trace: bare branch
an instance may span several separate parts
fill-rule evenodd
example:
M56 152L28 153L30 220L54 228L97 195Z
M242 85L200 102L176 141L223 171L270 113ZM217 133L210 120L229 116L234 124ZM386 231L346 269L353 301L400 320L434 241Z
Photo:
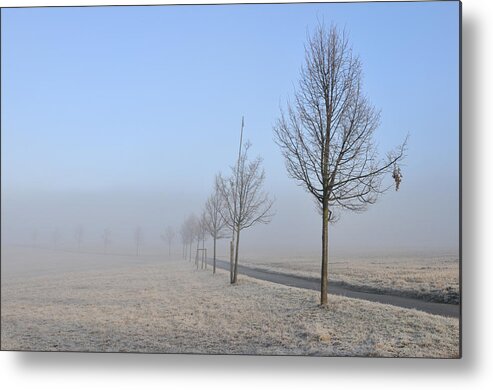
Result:
M218 178L216 175L214 190L207 200L205 206L205 225L206 231L210 234L212 238L220 239L225 237L225 232L227 225L225 218L223 216L224 212L223 208L224 204L221 194L218 188Z
M380 158L373 139L380 120L380 114L362 93L362 67L359 58L353 54L345 31L340 31L334 26L327 30L321 23L305 45L305 63L301 70L299 83L295 93L294 103L287 102L286 114L283 110L274 128L275 139L283 155L288 175L313 196L322 215L322 241L321 304L327 304L328 242L328 225L338 220L340 210L363 211L370 205L376 202L379 196L391 187L382 185L385 175L391 175L398 190L402 179L399 163L404 157L407 139L394 151L387 153L387 159Z
M241 154L237 164L231 168L231 176L225 178L220 173L216 179L217 187L217 192L222 202L219 212L224 222L230 229L241 230L248 228L258 223L266 224L270 222L273 216L272 207L274 202L262 189L265 178L265 172L261 167L262 159L258 157L252 161L248 161L247 155L251 144L246 143Z
M314 197L321 209L325 201L331 211L331 222L335 221L336 217L335 209L364 210L369 204L373 204L388 187L381 186L384 176L390 175L404 157L407 138L394 152L388 153L386 159L379 158L373 139L375 131L378 127L380 114L362 93L362 73L360 59L353 54L348 42L347 34L333 26L327 30L322 24L309 39L305 49L305 64L301 70L298 88L295 93L295 104L287 103L287 114L283 112L274 127L275 141L279 146L284 157L288 175Z

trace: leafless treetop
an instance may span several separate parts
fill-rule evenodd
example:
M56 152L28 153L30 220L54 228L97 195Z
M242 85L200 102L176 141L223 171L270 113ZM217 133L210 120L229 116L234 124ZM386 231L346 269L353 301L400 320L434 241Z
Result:
M205 207L205 227L207 231L213 238L217 239L224 238L225 228L227 227L226 222L222 215L222 208L224 205L221 195L218 188L218 180L216 176L216 179L213 193L209 197L206 202Z
M305 62L295 96L294 104L288 103L287 111L283 112L274 129L276 141L280 147L284 157L288 174L315 197L321 208L325 198L331 211L329 219L334 220L333 208L338 208L361 211L377 200L379 194L385 191L388 187L382 187L383 176L391 172L394 165L403 158L406 141L393 151L388 153L385 159L379 158L373 137L380 121L380 114L363 94L362 87L362 72L360 60L353 53L348 43L347 34L333 26L328 30L321 24L309 39L305 49Z
M248 161L247 154L250 147L250 143L246 143L236 165L231 168L231 175L226 178L220 175L217 178L217 187L222 199L224 203L221 212L226 224L233 230L241 230L252 226L257 223L269 223L273 215L272 209L273 201L269 198L268 194L264 192L262 187L265 180L265 173L261 166L262 160L259 156L252 161Z
M167 245L171 245L176 235L175 231L172 226L168 226L165 231L161 238L169 244Z

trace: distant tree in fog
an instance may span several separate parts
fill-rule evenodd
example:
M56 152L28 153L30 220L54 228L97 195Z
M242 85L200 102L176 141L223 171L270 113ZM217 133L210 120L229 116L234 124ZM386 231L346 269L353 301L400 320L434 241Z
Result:
M137 227L134 232L134 239L136 247L136 255L139 256L140 254L140 250L142 239L142 231L141 227Z
M111 242L111 232L109 228L105 228L102 237L104 247L104 251L105 255L107 253L107 249L109 245Z
M322 217L321 305L327 304L329 222L336 222L336 209L344 209L360 212L366 210L369 205L375 203L379 195L389 188L381 185L384 176L393 172L397 190L402 176L397 166L398 162L404 158L406 140L393 151L388 152L385 159L379 158L373 135L379 124L379 114L362 91L362 68L360 60L353 52L349 44L347 34L333 26L329 30L320 24L305 46L305 63L302 69L293 104L288 103L287 112L283 113L274 128L275 137L284 157L288 175L313 196Z
M180 232L179 232L182 245L182 258L185 259L186 259L187 255L187 248L188 242L187 231L186 227L185 222L183 222L181 227L180 228Z
M206 231L210 234L213 239L213 273L216 273L216 240L226 237L227 224L222 214L224 213L222 210L224 203L218 188L218 177L216 177L213 193L208 198L205 205L205 225Z
M184 220L180 227L180 237L182 248L182 258L185 259L187 258L187 247L188 243L187 232L185 226L185 222Z
M189 261L193 260L192 259L192 247L196 237L196 233L198 222L197 218L194 214L190 214L184 222L182 227L183 235L185 236L188 248L189 256Z
M231 173L229 177L224 177L218 174L217 183L217 187L223 202L222 215L226 223L232 231L235 240L234 257L234 262L231 274L231 283L233 284L237 282L239 248L240 236L240 232L259 223L266 224L271 221L273 214L272 210L273 202L263 190L263 186L265 179L265 172L261 166L262 160L259 156L250 162L248 159L248 152L250 144L246 143L242 151L240 147L239 157L236 165L231 168Z
M74 235L77 245L78 251L80 251L84 234L84 229L82 225L78 225L75 229L75 231Z
M196 268L198 268L199 261L198 256L199 249L201 240L202 240L204 228L203 230L203 223L202 218L197 218L194 225L194 229L193 233L194 241L196 241L196 245L195 260Z
M207 219L205 211L203 211L200 218L199 223L200 234L200 238L202 242L202 259L201 268L207 268L207 259L205 255L205 243L208 232L207 229Z
M169 254L170 256L171 254L171 246L175 238L176 234L174 229L170 226L168 226L165 231L164 234L161 235L161 239L167 243L168 244Z

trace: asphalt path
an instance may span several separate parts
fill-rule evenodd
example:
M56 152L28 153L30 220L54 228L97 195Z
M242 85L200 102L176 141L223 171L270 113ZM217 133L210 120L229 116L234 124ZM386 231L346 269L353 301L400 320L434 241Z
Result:
M400 307L414 309L437 315L449 317L459 318L460 314L460 305L432 302L403 296L383 294L354 290L335 282L329 282L329 293L343 296L388 304ZM320 291L320 279L292 275L249 267L238 265L238 273L258 279L289 286L313 290ZM216 265L218 268L230 270L230 263L222 260L216 260ZM212 264L212 259L208 259L208 263Z

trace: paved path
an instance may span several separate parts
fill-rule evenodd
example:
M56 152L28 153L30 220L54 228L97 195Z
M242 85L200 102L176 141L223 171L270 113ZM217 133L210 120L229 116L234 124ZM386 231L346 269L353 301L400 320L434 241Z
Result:
M459 318L460 314L460 305L431 302L418 299L401 296L374 293L352 290L336 282L329 282L329 293L332 294L378 302L406 308L411 308L438 315L450 317ZM238 265L238 270L239 274L243 274L254 278L294 287L309 289L319 291L320 289L320 280L315 278L311 278L286 274ZM229 262L221 260L217 260L216 264L218 268L229 270L230 266ZM212 259L208 259L208 263L212 263Z

